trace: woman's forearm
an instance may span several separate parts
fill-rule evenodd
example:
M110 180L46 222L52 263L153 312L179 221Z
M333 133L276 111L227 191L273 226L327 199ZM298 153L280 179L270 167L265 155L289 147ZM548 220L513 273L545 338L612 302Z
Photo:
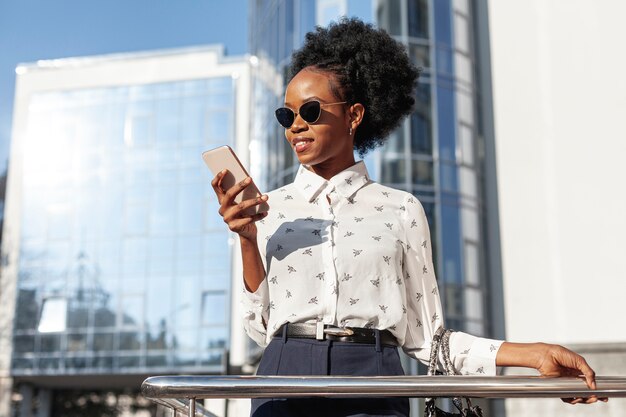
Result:
M242 257L244 282L246 289L251 292L255 292L258 288L265 277L265 272L258 247L256 238L250 239L240 236L240 241Z
M496 366L507 366L522 367L537 368L541 361L542 356L545 352L547 347L544 343L519 343L503 342L497 353L496 360Z

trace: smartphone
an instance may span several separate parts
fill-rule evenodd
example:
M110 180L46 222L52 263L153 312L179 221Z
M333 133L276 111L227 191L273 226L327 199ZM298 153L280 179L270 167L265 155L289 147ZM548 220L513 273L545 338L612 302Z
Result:
M229 146L225 145L203 152L202 157L205 163L215 176L225 168L229 171L223 178L221 182L222 189L226 191L249 176L247 172L234 152ZM262 195L253 182L242 191L235 197L235 204L250 199L254 199ZM265 202L245 210L243 214L251 215L269 211L269 205Z

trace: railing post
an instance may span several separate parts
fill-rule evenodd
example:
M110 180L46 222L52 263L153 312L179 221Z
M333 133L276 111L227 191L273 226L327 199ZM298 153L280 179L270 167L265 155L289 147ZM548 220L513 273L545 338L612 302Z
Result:
M196 399L194 398L190 398L189 401L189 417L195 417L196 409Z

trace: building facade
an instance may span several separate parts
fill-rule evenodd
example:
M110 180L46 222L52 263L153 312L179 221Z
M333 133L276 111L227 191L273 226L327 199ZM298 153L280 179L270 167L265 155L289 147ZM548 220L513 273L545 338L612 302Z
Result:
M57 407L80 389L137 390L147 375L174 373L222 374L242 364L234 344L243 339L239 333L231 337L233 290L232 237L217 213L218 204L209 183L212 176L200 157L204 150L227 143L237 150L244 163L248 163L247 131L250 97L250 65L248 57L224 57L222 47L204 47L175 50L48 61L18 66L13 139L8 182L2 257L0 385L0 415L8 416L10 407L20 408L20 416L62 414Z

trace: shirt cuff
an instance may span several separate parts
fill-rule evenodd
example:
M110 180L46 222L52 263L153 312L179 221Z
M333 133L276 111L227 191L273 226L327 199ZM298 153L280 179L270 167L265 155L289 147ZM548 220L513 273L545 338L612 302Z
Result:
M264 279L259 286L256 291L252 292L246 289L245 282L243 286L244 302L246 305L263 308L263 302L267 299L268 295L268 289Z
M461 332L453 332L450 338L450 351L455 368L463 375L477 375L496 376L496 359L497 353L501 345L505 341L478 337Z

